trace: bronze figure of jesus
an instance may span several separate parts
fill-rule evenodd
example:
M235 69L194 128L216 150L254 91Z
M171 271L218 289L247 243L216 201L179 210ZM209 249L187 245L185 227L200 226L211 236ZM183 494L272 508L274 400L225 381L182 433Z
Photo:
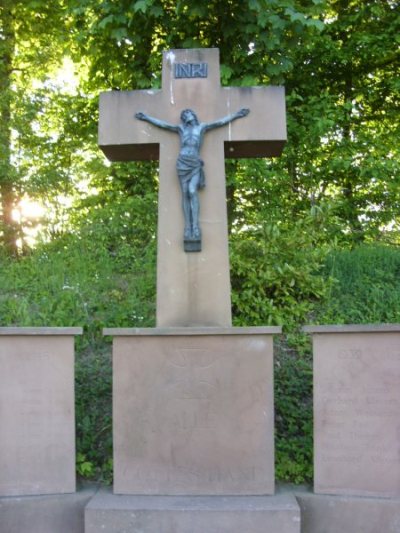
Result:
M198 189L205 187L205 180L203 166L203 162L200 158L200 152L205 132L221 127L239 118L245 117L249 113L249 109L242 109L237 112L210 123L200 123L195 113L190 109L186 109L181 112L181 124L177 125L171 124L147 115L141 112L136 113L135 117L140 120L146 121L153 125L180 134L180 149L176 166L182 192L182 204L185 224L184 231L184 251L201 251L201 231L199 225L199 206Z

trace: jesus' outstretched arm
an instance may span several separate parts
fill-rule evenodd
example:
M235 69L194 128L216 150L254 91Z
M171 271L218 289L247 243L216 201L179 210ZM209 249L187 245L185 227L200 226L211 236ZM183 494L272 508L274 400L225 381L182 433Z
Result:
M204 130L206 131L221 127L235 120L246 116L249 114L250 110L245 108L241 109L235 113L229 115L213 122L208 123L204 123Z
M176 132L180 131L179 130L179 126L175 125L169 123L150 116L142 112L138 112L135 114L135 118L139 120L145 121L150 123L151 124L160 128L165 129Z

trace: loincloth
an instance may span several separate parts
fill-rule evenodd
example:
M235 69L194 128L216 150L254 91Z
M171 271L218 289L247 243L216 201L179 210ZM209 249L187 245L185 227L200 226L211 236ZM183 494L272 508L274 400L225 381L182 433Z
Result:
M205 177L203 167L204 163L199 157L193 156L183 155L179 155L176 166L178 175L181 185L185 184L198 174L199 174L199 179L198 188L205 188Z

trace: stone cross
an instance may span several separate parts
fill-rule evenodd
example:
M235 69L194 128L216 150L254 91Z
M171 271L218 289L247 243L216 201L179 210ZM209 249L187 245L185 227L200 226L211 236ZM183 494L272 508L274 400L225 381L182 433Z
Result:
M277 156L281 153L286 137L284 89L280 87L220 87L219 49L182 49L165 52L163 56L162 89L103 93L100 97L99 146L111 161L160 160L159 183L157 285L157 327L192 326L231 327L231 309L224 157L232 158ZM233 113L242 108L250 108L250 115L206 134L201 153L204 164L206 187L200 193L200 222L202 230L202 252L194 254L185 252L182 245L183 221L180 186L176 171L176 161L179 151L179 136L135 119L135 114L142 112L172 124L179 124L181 111L187 108L193 109L201 122L210 122Z

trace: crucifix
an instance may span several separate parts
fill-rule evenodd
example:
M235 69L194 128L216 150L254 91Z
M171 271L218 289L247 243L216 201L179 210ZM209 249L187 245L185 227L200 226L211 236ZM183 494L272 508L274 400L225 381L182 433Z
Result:
M182 204L185 223L184 234L184 251L189 252L201 252L201 233L199 223L199 208L198 189L205 187L205 178L203 168L204 163L199 157L204 135L207 131L221 127L237 119L248 115L249 109L242 109L237 112L210 123L200 123L194 111L190 109L186 109L181 112L182 125L174 125L147 115L141 112L136 113L135 117L140 120L146 121L153 125L179 134L181 147L177 161L177 171L182 191Z
M157 327L190 326L231 326L231 308L224 158L257 157L277 156L281 153L286 139L284 89L280 87L220 87L219 49L170 50L163 53L162 89L103 93L100 97L99 145L110 161L123 161L159 159L158 254L157 265ZM172 135L170 126L178 130L182 110L195 110L204 122L199 124L214 125L205 137L201 155L206 169L207 186L202 195L199 222L201 226L201 252L199 248L200 234L195 231L197 216L197 205L182 215L182 195L185 191L181 180L177 178L177 162L183 145L182 136ZM198 162L195 186L202 188L202 164ZM186 251L182 244L182 222L186 224L184 234ZM190 232L187 224L190 220Z

